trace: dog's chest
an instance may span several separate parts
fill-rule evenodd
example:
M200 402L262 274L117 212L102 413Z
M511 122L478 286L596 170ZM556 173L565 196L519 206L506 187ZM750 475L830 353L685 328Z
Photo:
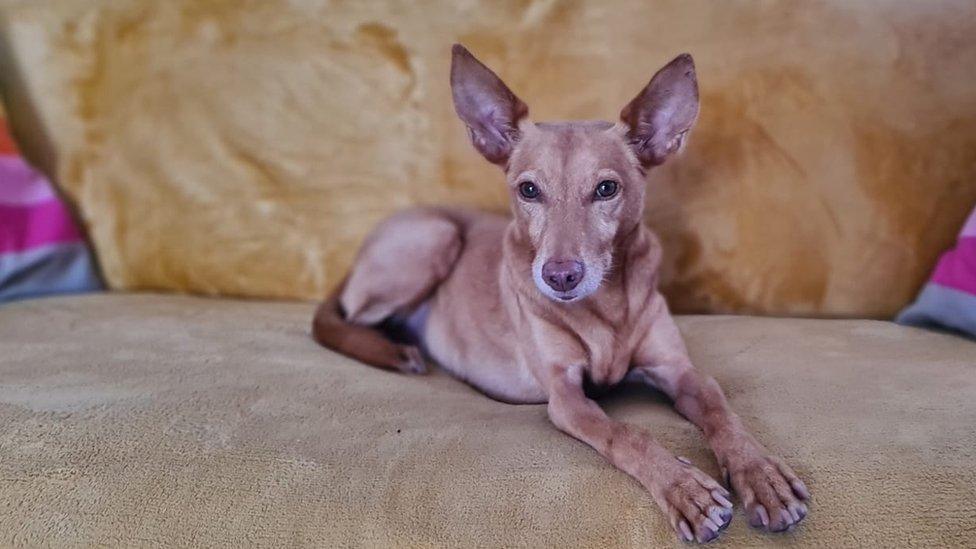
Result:
M585 354L584 361L588 379L593 385L607 387L615 385L624 379L631 366L631 361L638 344L649 327L641 316L635 318L624 309L614 310L603 310L589 311L575 322L567 323L569 329L573 330Z

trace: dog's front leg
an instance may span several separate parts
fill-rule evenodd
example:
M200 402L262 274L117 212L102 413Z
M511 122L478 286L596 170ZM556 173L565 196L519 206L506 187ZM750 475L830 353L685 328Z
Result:
M610 419L594 401L586 397L582 387L583 367L558 367L553 369L549 384L548 414L554 425L562 431L590 445L615 466L638 480L650 493L667 516L672 527L680 537L687 541L707 542L715 538L720 530L727 526L732 516L728 492L710 477L686 462L677 459L642 429Z
M657 294L651 307L654 315L649 333L634 358L635 366L630 375L647 383L664 392L673 400L676 410L702 430L732 488L742 499L751 525L775 531L785 530L798 523L806 516L808 509L804 501L809 499L809 492L804 484L783 460L770 454L747 430L740 419L730 408L721 388L714 379L693 367L678 329L670 315L663 297Z

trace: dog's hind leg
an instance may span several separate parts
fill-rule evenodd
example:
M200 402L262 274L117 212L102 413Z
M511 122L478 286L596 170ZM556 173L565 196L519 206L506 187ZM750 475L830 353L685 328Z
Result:
M452 270L462 247L461 230L456 222L435 210L411 210L396 215L381 224L365 242L347 278L319 308L313 322L313 335L321 345L376 367L420 374L426 369L420 353L416 347L397 344L385 337L378 328L382 322L395 316L406 315L425 301Z

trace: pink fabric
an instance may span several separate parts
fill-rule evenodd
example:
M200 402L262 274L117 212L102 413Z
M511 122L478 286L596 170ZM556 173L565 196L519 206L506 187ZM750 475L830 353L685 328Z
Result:
M55 195L51 187L43 176L31 168L21 157L13 156L0 156L0 205L32 205L53 199Z
M976 295L976 236L962 236L957 243L956 247L942 255L934 271L931 282L971 294Z
M12 206L0 205L0 254L14 252L19 252L51 244L76 242L81 240L81 236L71 220L70 213L56 198L30 206Z
M27 164L19 155L15 144L5 130L4 120L0 116L0 305L14 300L46 295L96 290L102 287L90 253L71 217L69 209L64 205L46 178Z
M960 237L976 237L976 210L975 208L967 220L960 234Z
M947 329L976 338L976 209L974 209L962 229L955 246L941 255L930 279L914 302L899 314L896 320L903 324L915 326Z
M21 252L48 245L81 241L81 235L73 223L70 213L55 194L45 177L28 165L16 152L11 151L7 154L0 154L0 254Z

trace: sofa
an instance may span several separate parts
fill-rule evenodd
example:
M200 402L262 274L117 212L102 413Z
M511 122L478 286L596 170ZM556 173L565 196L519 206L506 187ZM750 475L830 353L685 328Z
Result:
M544 406L497 403L442 373L411 377L376 370L321 349L309 337L310 304L161 295L112 293L24 301L0 308L0 544L13 546L648 547L681 546L649 495L633 480L608 465L596 452L551 427ZM716 544L731 547L971 547L976 514L976 403L976 342L872 320L787 319L726 316L681 316L678 321L695 362L723 385L733 406L764 444L793 464L813 492L811 514L796 531L763 535L751 529L738 506L731 526ZM602 400L611 416L647 427L667 447L714 476L719 473L699 431L673 411L663 396L630 386Z
M681 547L648 493L586 446L551 427L544 406L500 404L438 370L421 377L372 369L315 345L309 334L314 303L342 278L363 238L380 219L405 206L434 203L505 209L500 175L472 152L450 106L447 78L449 44L461 40L512 85L536 118L612 118L663 62L682 50L696 55L703 112L681 157L649 175L648 222L665 244L662 284L695 363L722 384L733 407L764 444L792 465L813 492L810 516L791 533L765 535L749 528L738 502L732 524L716 544L731 547L976 547L976 342L956 335L901 326L889 320L911 301L976 200L976 84L963 76L976 62L974 5L966 1L769 3L665 2L373 2L172 0L9 0L0 5L0 90L20 150L57 185L88 238L109 291L20 301L0 306L0 546ZM645 388L624 385L600 400L611 416L646 427L668 448L715 477L719 473L699 431L675 413L665 397Z

